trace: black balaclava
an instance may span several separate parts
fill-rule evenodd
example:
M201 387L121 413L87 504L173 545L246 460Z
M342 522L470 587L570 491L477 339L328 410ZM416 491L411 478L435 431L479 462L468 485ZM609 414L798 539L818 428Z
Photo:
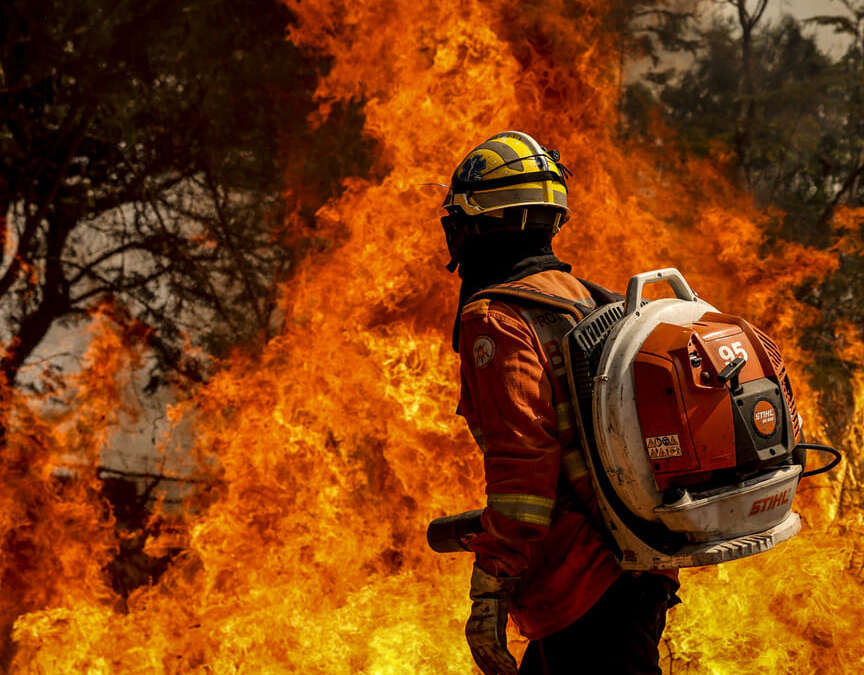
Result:
M494 285L515 281L540 272L550 270L571 271L571 265L561 261L553 254L550 230L519 230L490 233L469 238L466 242L460 259L459 272L462 282L453 333L453 349L458 352L462 309L470 297L481 290Z

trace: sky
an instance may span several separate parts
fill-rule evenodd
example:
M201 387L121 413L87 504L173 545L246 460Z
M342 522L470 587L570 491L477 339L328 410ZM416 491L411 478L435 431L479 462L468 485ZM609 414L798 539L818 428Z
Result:
M759 26L764 27L766 23L776 23L785 15L793 15L798 21L820 15L844 14L848 12L838 0L770 0ZM844 36L837 36L831 28L810 25L805 30L815 34L820 48L835 58L843 55L849 40ZM702 26L707 27L718 13L724 13L737 22L736 9L725 4L725 0L704 0L700 6ZM630 83L642 78L652 66L648 58L628 64L625 73L625 81ZM664 56L665 66L685 67L692 57L684 53L675 53ZM747 0L747 8L755 8L758 0ZM682 5L689 7L691 2L684 0Z
M776 18L784 13L788 13L800 18L806 18L810 16L826 13L833 13L837 10L842 9L841 4L835 0L771 0L766 11L766 16Z
M805 19L815 16L827 14L843 14L847 12L838 0L769 0L763 20L775 22L788 13L798 19ZM817 34L819 43L822 48L835 56L842 52L845 43L837 38L831 29L813 26L812 30ZM747 5L753 8L756 4L756 0L749 0ZM729 12L735 12L730 6Z

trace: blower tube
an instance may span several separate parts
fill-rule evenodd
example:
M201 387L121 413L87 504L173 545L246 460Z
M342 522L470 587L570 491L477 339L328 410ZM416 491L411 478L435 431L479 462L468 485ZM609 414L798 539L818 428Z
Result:
M455 515L438 518L432 521L427 528L427 541L432 550L441 553L457 552L470 550L463 541L483 531L481 521L482 510L473 510Z

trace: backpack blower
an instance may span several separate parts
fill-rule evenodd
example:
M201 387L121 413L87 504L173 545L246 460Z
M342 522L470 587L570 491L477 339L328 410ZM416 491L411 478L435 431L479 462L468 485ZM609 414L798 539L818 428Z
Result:
M598 527L606 534L622 568L629 570L665 569L715 564L764 552L795 535L800 529L800 517L790 509L800 479L833 469L841 459L839 451L823 445L803 443L802 424L781 352L769 337L740 317L723 313L697 297L678 269L668 268L632 276L624 300L604 304L587 315L565 336L565 362L580 439L603 521ZM480 510L434 520L427 530L428 543L437 552L465 551L471 535L480 532ZM644 284L667 281L677 297L649 301L642 299ZM830 453L835 457L827 466L804 472L807 449Z

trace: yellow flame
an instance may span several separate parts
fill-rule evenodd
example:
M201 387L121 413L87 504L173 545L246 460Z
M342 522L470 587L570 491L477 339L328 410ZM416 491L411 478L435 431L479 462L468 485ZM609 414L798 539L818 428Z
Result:
M468 556L436 556L425 547L424 526L434 516L482 505L482 466L468 435L453 413L458 394L457 359L447 348L457 283L442 270L445 258L436 216L439 203L414 186L444 180L469 147L503 128L521 128L557 148L574 173L570 196L574 216L559 237L558 251L582 276L619 289L631 274L654 267L679 266L705 299L749 318L778 338L793 374L808 429L818 438L822 430L816 393L807 387L796 342L808 315L791 291L799 282L837 267L836 254L780 243L767 250L760 211L725 181L721 163L666 157L659 169L656 155L619 148L614 139L617 72L613 37L604 28L605 3L464 2L455 5L428 0L287 2L299 19L289 39L332 57L332 68L321 83L319 121L336 101L364 98L365 132L378 143L383 180L348 180L344 194L318 212L318 231L335 245L311 258L284 290L285 330L256 357L237 356L171 415L190 429L203 468L218 466L219 492L207 511L188 516L185 550L155 586L134 592L124 613L115 610L101 571L111 543L103 522L80 579L64 573L46 597L16 606L27 613L16 621L14 672L142 672L466 673L473 668L461 631L467 611ZM820 524L768 555L682 574L684 605L672 610L664 666L674 672L854 672L861 668L861 518L838 514L836 483L821 478L829 496L806 498L808 522ZM856 423L846 445L857 452L864 410L862 383L856 380ZM47 534L82 561L81 542L55 525ZM59 506L43 514L62 523ZM848 472L845 487L858 490Z

